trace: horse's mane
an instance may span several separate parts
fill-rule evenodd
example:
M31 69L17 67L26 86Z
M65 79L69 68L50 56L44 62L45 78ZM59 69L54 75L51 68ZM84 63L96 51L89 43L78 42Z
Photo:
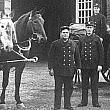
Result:
M17 38L21 38L20 37L24 38L26 33L26 29L27 23L29 19L29 17L31 13L32 12L27 12L29 13L24 14L20 17L18 19L15 23L16 30Z

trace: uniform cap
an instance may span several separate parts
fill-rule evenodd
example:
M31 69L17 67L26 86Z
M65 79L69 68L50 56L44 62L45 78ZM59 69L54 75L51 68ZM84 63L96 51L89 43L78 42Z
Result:
M94 22L90 21L89 21L84 24L87 26L94 26Z
M69 30L69 26L63 26L60 28L60 32L65 29Z
M96 4L95 2L94 7L99 7L100 9L100 6L97 2Z

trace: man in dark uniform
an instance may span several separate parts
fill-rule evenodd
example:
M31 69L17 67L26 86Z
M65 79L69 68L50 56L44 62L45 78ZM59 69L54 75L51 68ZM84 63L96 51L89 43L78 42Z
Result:
M100 38L104 39L105 37L107 28L106 23L106 17L102 14L98 13L100 12L100 8L99 4L96 3L93 8L94 12L93 16L90 17L90 21L93 21L94 23L94 33L100 37Z
M87 106L88 102L88 94L89 82L89 78L91 82L92 101L93 108L94 107L100 107L99 103L98 102L98 81L99 73L102 69L103 63L103 49L104 51L102 43L99 37L100 36L97 36L94 32L93 34L94 27L94 23L92 22L87 22L86 25L86 35L85 35L79 39L79 48L81 56L82 70L81 69L82 83L82 100L80 104L77 106L80 107Z
M106 68L106 57L108 46L108 45L107 41L108 43L107 39L108 41L107 36L107 30L106 21L106 17L102 14L100 14L100 6L97 2L96 5L95 3L93 9L94 11L93 16L90 17L90 21L93 21L95 25L94 28L94 33L100 37L104 47L104 67L103 69L105 72Z
M69 27L67 26L62 26L60 30L60 39L56 40L57 41L52 42L49 52L48 63L49 73L52 77L54 74L55 84L55 91L54 106L54 110L57 110L61 108L61 104L62 88L63 83L64 85L64 108L68 110L73 110L73 108L71 106L70 100L73 90L73 77L75 69L78 68L77 70L80 74L81 73L81 69L80 71L81 65L80 56L78 46L75 42L69 39Z

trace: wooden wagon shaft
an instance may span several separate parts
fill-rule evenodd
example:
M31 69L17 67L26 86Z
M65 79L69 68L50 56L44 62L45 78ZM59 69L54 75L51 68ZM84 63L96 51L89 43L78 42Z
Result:
M37 62L38 60L38 58L36 57L35 57L28 59L16 60L10 61L12 60L8 61L0 62L0 63L4 64L5 63L9 63L22 62Z
M6 63L10 63L17 62L37 62L38 60L38 58L36 57L35 57L28 59L16 60L10 61L6 61Z

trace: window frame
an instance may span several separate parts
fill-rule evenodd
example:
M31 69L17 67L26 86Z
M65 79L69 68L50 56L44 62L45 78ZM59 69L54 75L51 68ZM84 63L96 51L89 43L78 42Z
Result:
M80 23L83 24L90 19L88 18L93 15L93 0L76 0L76 23ZM88 5L87 6L87 4L88 4ZM89 11L90 11L90 12L89 13Z

